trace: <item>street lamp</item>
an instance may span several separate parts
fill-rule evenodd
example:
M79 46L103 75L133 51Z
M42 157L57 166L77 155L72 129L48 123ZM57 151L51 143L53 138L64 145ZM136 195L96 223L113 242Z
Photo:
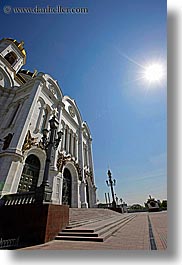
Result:
M112 179L111 171L109 169L108 171L107 175L108 173L108 179L110 180L106 180L106 183L109 188L110 185L111 189L112 199L113 199L112 203L112 207L115 208L116 208L116 204L114 192L114 188L113 188L116 184L116 180L114 179Z
M44 172L42 184L40 186L37 191L37 200L40 202L50 202L51 198L52 189L49 187L49 171L51 159L52 152L53 148L56 150L61 140L62 135L63 135L62 131L57 132L57 137L56 135L56 131L58 127L59 124L54 115L50 121L49 119L50 127L50 131L46 130L48 129L43 129L42 133L43 135L41 141L41 145L45 151L46 153L46 159ZM49 133L49 137L48 135Z

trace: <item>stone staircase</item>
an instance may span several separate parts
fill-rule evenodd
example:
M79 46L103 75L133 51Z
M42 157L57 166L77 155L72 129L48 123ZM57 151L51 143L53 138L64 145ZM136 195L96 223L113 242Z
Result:
M55 239L58 240L84 241L103 242L105 240L123 226L134 219L137 216L134 214L122 214L106 209L88 208L90 209L78 209L70 208L70 214L69 225L62 231L58 235Z

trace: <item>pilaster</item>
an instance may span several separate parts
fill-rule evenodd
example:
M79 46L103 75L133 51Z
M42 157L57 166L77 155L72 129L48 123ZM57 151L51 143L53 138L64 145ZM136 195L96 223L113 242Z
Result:
M86 183L83 181L82 180L80 187L80 194L81 204L81 208L88 208L87 198L86 193Z

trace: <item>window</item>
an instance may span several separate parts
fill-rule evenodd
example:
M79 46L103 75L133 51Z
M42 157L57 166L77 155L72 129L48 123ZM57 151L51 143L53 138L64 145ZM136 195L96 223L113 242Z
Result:
M41 130L42 132L44 128L45 129L47 126L48 112L48 110L46 109L44 109L44 112L42 120Z
M12 52L10 52L7 54L6 55L4 58L12 65L14 64L17 59L17 57L15 53L11 51Z

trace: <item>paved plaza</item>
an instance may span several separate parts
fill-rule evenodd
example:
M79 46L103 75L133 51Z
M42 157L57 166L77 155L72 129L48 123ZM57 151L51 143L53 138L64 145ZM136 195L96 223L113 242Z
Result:
M69 240L71 241L63 240L54 240L50 242L40 245L29 247L21 250L167 250L167 213L165 210L164 212L148 213L149 212L139 213L134 213L129 215L136 215L131 221L127 222L119 229L112 234L103 242L97 242L77 241ZM122 218L127 215L123 213Z

